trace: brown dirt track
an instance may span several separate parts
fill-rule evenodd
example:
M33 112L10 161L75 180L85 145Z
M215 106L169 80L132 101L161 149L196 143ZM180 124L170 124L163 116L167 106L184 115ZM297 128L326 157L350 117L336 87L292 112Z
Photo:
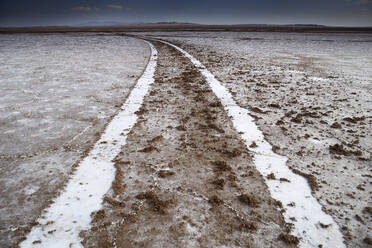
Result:
M249 153L215 95L193 65L172 48L156 42L156 47L159 53L155 82L149 94L145 98L143 108L138 112L139 120L128 136L127 143L116 160L117 173L112 192L106 195L104 207L94 215L93 225L91 230L81 233L86 247L180 247L196 246L201 247L235 246L242 247L287 247L297 243L296 238L287 235L289 228L284 221L280 211L281 204L272 199L262 178L253 166Z

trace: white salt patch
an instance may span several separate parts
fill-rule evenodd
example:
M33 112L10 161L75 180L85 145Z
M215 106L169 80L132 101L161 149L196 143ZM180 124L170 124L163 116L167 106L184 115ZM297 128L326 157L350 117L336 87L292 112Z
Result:
M100 209L102 204L103 196L110 188L115 175L114 163L112 161L120 151L122 146L126 144L126 139L129 132L136 122L138 117L135 113L141 106L144 98L155 78L153 78L156 66L157 52L155 48L149 43L151 50L151 56L145 71L130 94L125 104L121 107L121 111L117 114L109 124L99 140L86 158L82 161L62 193L46 211L44 215L37 220L41 225L35 226L20 245L20 247L68 247L73 248L78 247L82 247L79 235L80 232L89 228L91 220L91 213ZM35 241L41 241L41 243L31 244Z
M253 159L256 167L263 176L273 198L282 202L284 207L290 203L294 203L294 207L286 207L286 211L283 214L287 222L295 224L292 233L300 238L300 247L316 247L321 244L325 247L336 247L341 248L346 246L343 243L343 237L338 226L331 217L322 211L321 206L311 194L311 190L305 178L293 173L286 165L287 158L274 153L271 146L264 138L264 136L255 123L248 110L238 106L229 92L200 62L188 53L180 48L170 43L161 41L177 49L193 62L207 80L213 91L220 100L228 114L232 119L233 124L237 131L242 133L242 137L248 148L254 141L257 145L257 148L251 149L254 153ZM266 176L273 172L276 178L287 178L291 182L281 182L278 180L267 180ZM325 228L321 228L320 223L331 226ZM297 218L292 222L291 217Z
M311 142L315 144L322 144L326 142L323 140L315 139L311 138L307 139L310 141L308 142Z
M310 77L311 80L316 81L321 81L326 82L330 81L330 80L326 78L314 77Z
M79 133L72 138L69 142L70 143L71 143L80 136L84 133L90 128L92 127L92 125L88 125L85 129L84 127L84 130Z
M25 188L25 193L26 195L30 195L36 192L39 188L40 187L35 186L37 187L33 186L27 186L29 187Z

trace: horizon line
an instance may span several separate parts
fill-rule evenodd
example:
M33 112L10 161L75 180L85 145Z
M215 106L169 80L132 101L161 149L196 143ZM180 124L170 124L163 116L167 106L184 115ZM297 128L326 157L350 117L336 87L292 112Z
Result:
M212 24L185 22L170 21L150 22L130 22L108 21L88 21L81 23L77 24L63 25L40 25L18 26L8 25L4 26L0 25L0 28L49 28L54 27L52 28L65 27L76 28L78 27L83 28L83 27L87 28L92 27L113 27L141 25L145 26L146 25L175 25L177 24L201 26L281 26L286 27L284 26L313 27L323 27L346 28L372 28L372 25L368 26L368 25L364 26L360 25L356 26L340 25L329 25L313 23L290 23L284 24L262 23L246 23L224 24ZM91 22L103 23L107 22L116 23L118 23L113 25L86 25L90 23Z

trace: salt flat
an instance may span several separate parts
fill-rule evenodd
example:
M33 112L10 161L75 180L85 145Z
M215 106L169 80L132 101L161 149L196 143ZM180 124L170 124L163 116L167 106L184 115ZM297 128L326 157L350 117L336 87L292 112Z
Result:
M137 32L129 35L117 34L1 35L0 40L0 124L1 197L0 244L7 247L25 237L32 227L52 231L46 236L58 237L51 223L34 223L51 200L59 201L59 192L63 192L72 168L77 168L132 90L147 64L150 50L143 38L152 43L158 51L157 66L153 84L136 114L139 120L128 132L127 141L113 161L116 175L106 195L97 198L102 209L92 213L90 226L85 226L80 236L84 247L197 247L201 246L212 247L292 247L335 246L337 242L344 242L347 247L367 247L371 241L371 184L372 117L371 113L372 61L372 38L370 34L235 32ZM319 208L312 214L298 215L301 204L311 198ZM305 184L305 200L297 201L296 190L298 179ZM43 240L32 235L27 242L32 247L48 247ZM319 212L329 217L312 222ZM159 39L172 43L160 43Z
M72 169L99 137L105 125L118 110L145 67L150 53L146 44L142 41L127 37L78 34L74 35L0 35L0 150L0 186L0 247L7 247L24 234L40 214L43 209L67 180Z

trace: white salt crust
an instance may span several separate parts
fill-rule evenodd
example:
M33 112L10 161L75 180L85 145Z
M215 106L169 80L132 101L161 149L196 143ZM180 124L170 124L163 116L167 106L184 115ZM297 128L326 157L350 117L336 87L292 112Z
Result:
M73 248L82 247L81 240L79 234L81 231L89 229L91 220L91 213L101 208L104 194L108 192L115 177L115 167L112 161L117 155L126 143L128 133L137 121L138 117L135 113L141 107L144 98L154 80L154 75L157 62L157 52L154 46L147 42L151 50L151 57L145 70L119 112L108 125L101 137L89 154L82 161L64 189L54 202L37 221L40 224L33 227L31 231L20 245L21 248L34 247Z

